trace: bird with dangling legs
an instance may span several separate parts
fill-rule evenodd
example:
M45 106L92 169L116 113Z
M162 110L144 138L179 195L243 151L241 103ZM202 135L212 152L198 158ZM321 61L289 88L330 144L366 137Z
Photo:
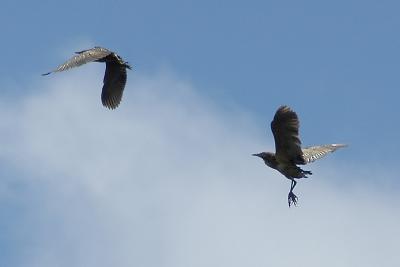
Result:
M340 148L348 146L344 144L333 144L313 146L304 148L301 148L301 142L299 136L299 120L297 114L288 107L286 106L280 106L276 112L271 124L271 128L275 142L275 153L269 152L263 152L253 155L261 158L266 165L278 171L291 181L291 185L288 197L288 202L289 208L292 204L296 206L299 198L293 193L293 191L297 183L294 179L308 178L308 175L312 175L311 171L302 170L302 169L296 165L304 165L315 161Z

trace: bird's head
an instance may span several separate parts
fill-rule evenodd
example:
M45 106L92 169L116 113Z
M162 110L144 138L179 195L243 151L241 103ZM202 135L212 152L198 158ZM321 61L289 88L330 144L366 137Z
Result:
M268 152L262 152L257 154L253 154L251 155L259 157L264 160L265 164L271 167L273 167L270 165L275 165L276 159L274 153Z

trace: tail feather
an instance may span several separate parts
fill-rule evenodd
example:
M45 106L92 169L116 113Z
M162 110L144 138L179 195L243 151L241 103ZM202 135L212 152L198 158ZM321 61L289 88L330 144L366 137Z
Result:
M303 176L303 178L308 178L307 174L308 175L312 175L312 172L310 171L306 171L301 169L301 172Z

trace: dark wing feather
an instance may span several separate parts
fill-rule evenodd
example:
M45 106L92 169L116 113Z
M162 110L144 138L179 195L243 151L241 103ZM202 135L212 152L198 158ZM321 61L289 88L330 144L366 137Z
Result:
M308 147L302 149L303 153L303 156L307 164L315 161L325 156L329 153L331 153L342 147L346 147L348 145L342 144L327 144L329 145L324 145Z
M94 47L94 48L77 52L76 51L77 54L70 59L64 63L60 65L54 70L48 73L42 75L47 75L53 72L58 72L70 69L71 68L80 66L87 63L102 59L103 58L111 54L112 52L107 49L99 47Z
M299 121L296 113L286 106L281 106L277 111L271 124L271 128L274 136L275 141L276 155L277 160L281 162L288 162L296 164L305 164L305 162L301 148L301 142L299 138Z
M106 107L110 109L115 109L120 103L122 98L123 92L127 79L127 74L125 66L111 61L106 61L106 69L104 79L104 83L101 96L102 104Z

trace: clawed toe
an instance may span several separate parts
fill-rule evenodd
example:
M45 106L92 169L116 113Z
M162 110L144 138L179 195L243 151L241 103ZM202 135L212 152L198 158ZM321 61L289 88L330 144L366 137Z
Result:
M288 197L288 202L289 208L293 203L295 207L296 205L297 207L297 202L298 198L293 192L289 192Z

